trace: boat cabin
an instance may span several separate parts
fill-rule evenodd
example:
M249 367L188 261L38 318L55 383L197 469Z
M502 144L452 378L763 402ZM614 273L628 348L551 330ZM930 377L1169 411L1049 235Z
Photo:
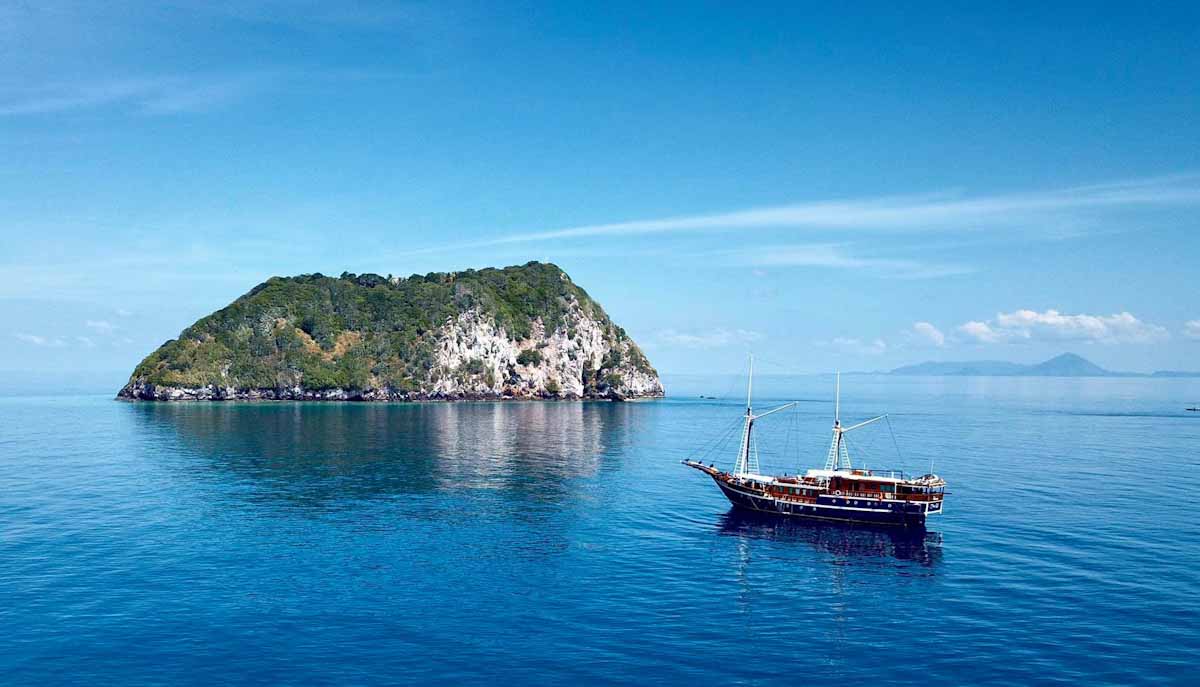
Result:
M861 469L826 470L812 469L805 474L805 480L825 484L830 492L853 497L917 501L932 500L942 500L944 493L945 481L934 475L926 475L919 478L906 478L900 471L889 471L878 474L874 471Z

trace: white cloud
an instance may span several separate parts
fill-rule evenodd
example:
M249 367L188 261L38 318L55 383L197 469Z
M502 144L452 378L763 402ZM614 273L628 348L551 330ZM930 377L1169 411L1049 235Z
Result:
M118 327L110 322L103 320L87 320L84 325L102 335L111 335Z
M716 329L709 332L695 334L691 333L680 332L673 329L667 329L659 332L655 335L655 340L665 344L689 348L715 348L754 342L762 339L763 335L759 332L741 329L730 330L726 329Z
M922 321L914 323L912 328L914 332L937 347L944 347L946 338L943 332L930 323Z
M957 330L969 338L981 343L1012 342L1041 340L1090 342L1111 344L1118 343L1151 343L1169 338L1169 332L1163 327L1142 321L1128 312L1123 312L1111 315L1065 314L1052 309L1041 312L1024 309L1008 313L999 313L992 321L970 321L960 326Z
M88 348L94 348L96 345L93 339L89 337L81 336L77 336L76 339L80 344Z
M115 311L118 316L123 317L129 317L133 315L133 312L123 308L117 308Z
M970 338L982 343L992 343L998 341L1002 338L1000 333L996 332L987 322L979 321L970 321L958 327L959 331Z
M887 351L887 344L881 337L870 341L866 341L858 338L837 337L828 341L816 341L817 346L829 346L844 352L862 355L878 355Z
M1200 340L1200 319L1196 320L1192 320L1185 323L1183 331L1183 334L1185 338L1196 340Z
M15 334L17 339L33 345L51 347L61 347L66 344L61 338L53 337L48 337L24 333Z

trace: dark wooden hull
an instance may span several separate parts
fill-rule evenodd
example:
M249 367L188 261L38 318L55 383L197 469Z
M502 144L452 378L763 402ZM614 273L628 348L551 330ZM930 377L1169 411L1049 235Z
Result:
M726 482L717 475L711 475L714 481L733 505L738 508L762 514L823 520L906 527L924 527L928 512L940 512L942 504L938 502L924 503L853 498L836 495L821 496L811 502L794 501L776 498Z

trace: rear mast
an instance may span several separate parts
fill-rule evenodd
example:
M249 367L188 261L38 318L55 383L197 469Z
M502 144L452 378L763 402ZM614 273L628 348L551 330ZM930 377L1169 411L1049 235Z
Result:
M843 428L840 422L840 370L836 373L835 400L835 420L833 428L833 436L825 467L825 471L836 471L841 469L852 470L852 465L843 436L846 433L885 418L887 414L878 416L852 426Z

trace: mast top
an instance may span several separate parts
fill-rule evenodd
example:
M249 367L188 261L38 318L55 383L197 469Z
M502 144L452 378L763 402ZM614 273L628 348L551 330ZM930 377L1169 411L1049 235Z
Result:
M749 368L748 381L747 400L746 404L747 410L747 416L751 416L752 400L752 390L753 376L754 360L752 352L749 356Z
M835 427L840 425L840 371L835 372Z

